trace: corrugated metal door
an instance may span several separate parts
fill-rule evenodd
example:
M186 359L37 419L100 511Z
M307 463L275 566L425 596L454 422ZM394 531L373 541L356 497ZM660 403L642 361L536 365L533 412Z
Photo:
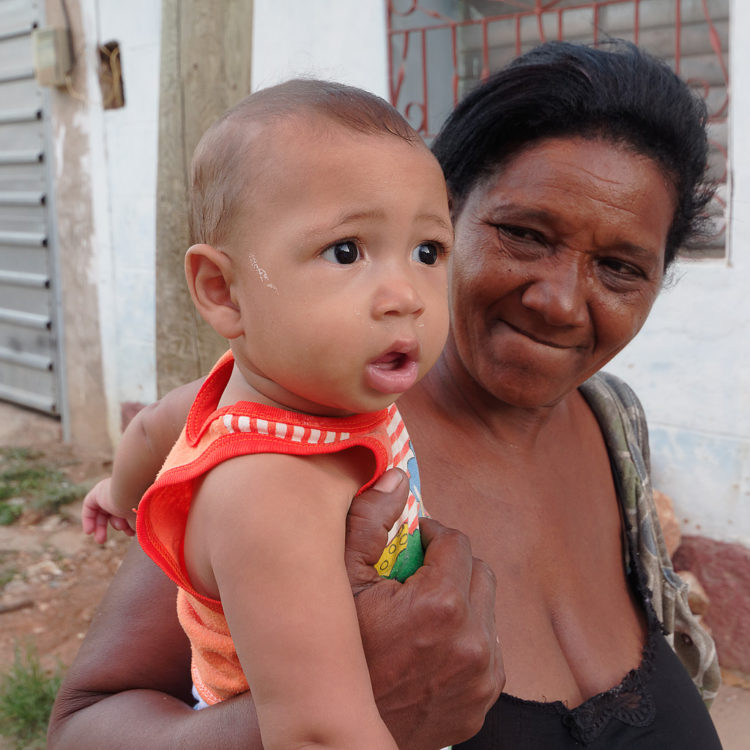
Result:
M48 168L49 94L39 87L33 75L31 31L41 23L40 10L33 0L0 0L0 398L52 414L61 414L60 361L57 288L50 221L51 174Z

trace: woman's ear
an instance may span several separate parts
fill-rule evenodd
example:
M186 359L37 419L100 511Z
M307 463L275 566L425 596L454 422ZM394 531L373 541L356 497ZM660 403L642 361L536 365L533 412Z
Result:
M207 244L196 244L189 248L185 257L185 273L191 296L200 315L223 337L231 340L243 334L242 320L239 306L235 301L232 291L233 270L230 258L223 252Z

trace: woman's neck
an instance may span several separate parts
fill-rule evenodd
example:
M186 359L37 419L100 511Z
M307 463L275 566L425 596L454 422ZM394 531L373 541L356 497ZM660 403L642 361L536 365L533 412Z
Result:
M451 424L453 429L464 430L475 440L477 429L484 430L488 437L508 447L516 447L520 450L533 450L548 426L567 414L572 394L567 394L553 404L535 405L521 405L502 400L488 391L467 372L453 348L449 344L433 368L419 384L399 400L398 404L409 424L430 418L441 419Z

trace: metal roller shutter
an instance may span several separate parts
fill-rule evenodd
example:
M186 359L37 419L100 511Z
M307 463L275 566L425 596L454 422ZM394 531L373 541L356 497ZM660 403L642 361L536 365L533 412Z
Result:
M48 93L39 87L33 75L31 31L41 23L39 7L30 0L4 0L0 4L0 398L51 414L61 413L60 363L57 285L50 228L51 179L47 163L49 114Z

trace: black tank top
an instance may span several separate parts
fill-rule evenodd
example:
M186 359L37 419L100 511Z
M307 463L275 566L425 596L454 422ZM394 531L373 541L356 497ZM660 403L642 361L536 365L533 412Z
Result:
M548 703L522 700L503 693L487 715L482 730L469 741L454 746L454 750L561 750L585 748L589 750L721 750L721 744L711 719L697 689L675 653L667 642L652 606L642 571L634 569L627 578L637 592L647 614L648 632L640 665L628 673L618 686L592 697L571 711L560 701ZM637 563L638 555L630 557Z
M617 687L593 697L570 711L560 702L544 703L522 700L503 694L488 713L482 730L470 741L454 746L454 750L559 750L586 748L592 750L721 750L721 745L711 719L698 691L677 657L658 628L650 626L649 641L639 669L631 671Z

